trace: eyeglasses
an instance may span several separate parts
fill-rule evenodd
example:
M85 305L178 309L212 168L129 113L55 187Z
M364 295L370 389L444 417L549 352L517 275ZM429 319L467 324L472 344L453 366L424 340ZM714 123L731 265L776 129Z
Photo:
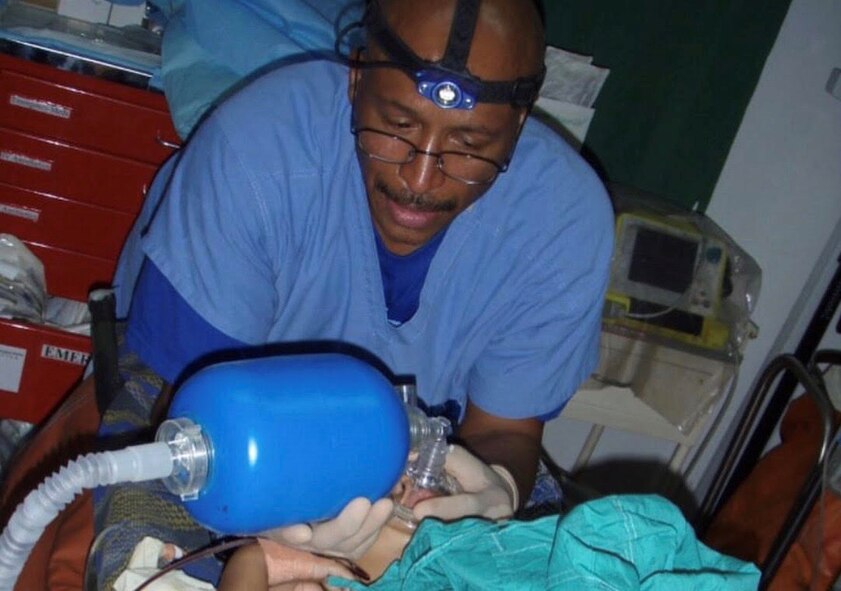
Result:
M444 175L470 185L492 183L500 173L507 171L508 163L500 164L492 160L476 155L454 151L431 152L422 150L406 139L381 131L369 128L354 128L350 131L356 136L356 145L361 152L373 159L394 164L406 164L412 162L418 154L434 157L438 168Z

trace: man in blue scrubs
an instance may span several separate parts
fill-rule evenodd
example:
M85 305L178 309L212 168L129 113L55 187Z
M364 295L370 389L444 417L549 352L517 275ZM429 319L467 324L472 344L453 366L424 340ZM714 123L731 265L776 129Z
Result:
M529 0L380 0L369 3L365 21L367 41L347 66L319 60L285 67L261 76L209 115L182 152L159 173L143 218L142 250L126 250L118 277L120 306L130 308L125 346L169 385L176 385L192 371L223 353L279 343L340 342L372 355L394 376L414 375L422 403L431 414L447 414L457 425L457 440L472 453L457 453L450 468L461 481L466 494L419 503L417 515L507 517L528 497L534 484L544 422L557 415L596 364L601 310L612 246L612 210L600 181L574 150L528 114L543 78L544 32L535 3ZM328 554L357 557L369 546L391 513L391 502L357 499L334 521L288 527L273 533L280 541Z

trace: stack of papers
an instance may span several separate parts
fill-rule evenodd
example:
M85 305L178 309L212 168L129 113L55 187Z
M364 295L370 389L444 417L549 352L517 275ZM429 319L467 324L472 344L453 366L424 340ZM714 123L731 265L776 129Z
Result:
M547 50L545 62L547 70L546 78L535 106L535 114L557 129L578 149L583 142L595 111L593 107L610 70L592 65L592 57L580 55L550 46Z

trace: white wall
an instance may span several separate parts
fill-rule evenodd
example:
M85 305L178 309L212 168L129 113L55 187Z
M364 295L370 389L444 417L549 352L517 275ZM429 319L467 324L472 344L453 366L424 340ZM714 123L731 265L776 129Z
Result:
M760 327L759 337L748 346L733 403L723 418L722 426L713 434L688 481L697 498L701 498L719 461L725 434L760 370L773 355L793 350L835 266L841 247L841 102L824 90L833 67L841 67L841 0L792 0L791 6L761 76L715 190L707 214L718 223L759 263L763 271L763 286L753 318ZM673 446L641 436L617 431L607 431L593 457L593 464L611 459L662 460L670 456ZM561 466L570 467L587 431L587 425L561 418L547 424L546 447Z
M742 367L737 402L743 401L755 377L773 356L794 351L832 274L836 271L841 247L841 101L826 92L825 87L833 68L841 66L841 0L793 0L721 175L707 212L757 259L763 271L763 287L753 319L760 327L760 337L749 346ZM709 459L707 474L696 487L704 490L709 474L720 461L720 453ZM736 415L739 404L734 404L725 417L726 424Z

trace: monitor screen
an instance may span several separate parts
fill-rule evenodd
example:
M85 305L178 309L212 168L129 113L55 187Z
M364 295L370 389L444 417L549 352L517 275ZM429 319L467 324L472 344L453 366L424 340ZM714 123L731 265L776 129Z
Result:
M692 284L695 272L696 258L699 245L697 241L682 238L663 232L640 227L637 232L627 278L632 281L653 286L679 294L686 293Z

